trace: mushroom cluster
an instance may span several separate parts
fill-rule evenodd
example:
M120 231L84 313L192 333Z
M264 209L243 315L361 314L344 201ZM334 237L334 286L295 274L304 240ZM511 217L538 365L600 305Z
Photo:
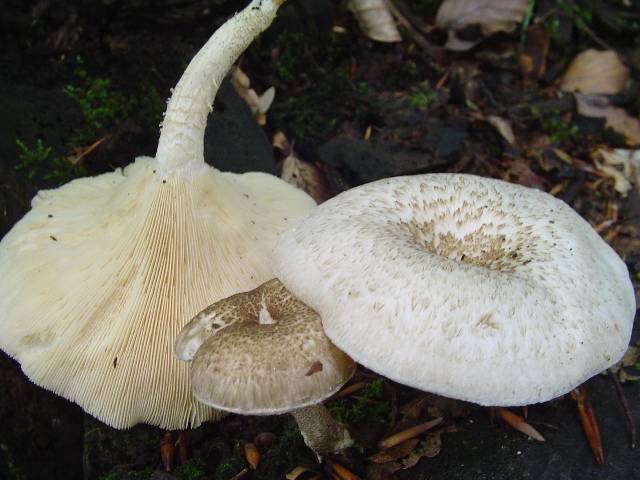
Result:
M195 427L205 420L218 418L221 413L196 401L192 396L187 365L173 358L173 343L181 327L208 304L271 279L270 255L277 236L293 220L316 206L310 197L273 176L261 173L227 174L205 165L203 153L204 128L218 87L237 56L272 22L281 0L256 0L224 24L193 59L175 88L168 105L155 158L141 157L124 169L90 178L74 180L58 189L38 192L31 209L0 242L0 348L19 361L30 380L79 404L86 411L113 427L122 428L143 422L169 429Z
M279 237L274 253L273 272L293 294L320 314L326 335L339 348L361 364L393 380L420 389L484 405L518 406L549 400L567 392L620 359L628 346L636 307L634 293L625 264L584 219L563 202L541 191L472 175L436 174L380 180L345 192L321 205Z

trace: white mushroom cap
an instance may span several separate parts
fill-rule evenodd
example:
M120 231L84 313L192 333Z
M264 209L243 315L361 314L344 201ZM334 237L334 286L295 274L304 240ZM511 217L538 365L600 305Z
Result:
M173 178L164 183L154 171L155 162L148 158L141 158L124 170L72 182L59 189L40 192L34 200L32 209L0 243L0 347L18 360L31 380L81 405L88 412L116 428L143 422L173 429L195 426L218 415L192 399L187 366L172 356L173 343L181 327L208 304L239 291L247 290L271 278L270 254L278 234L293 219L309 211L315 204L302 192L269 175L258 173L240 174L222 173L210 168L187 182Z
M267 415L288 412L318 403L336 392L355 372L355 363L345 354L332 345L323 332L320 318L317 313L291 295L278 280L272 280L251 291L234 295L209 306L184 327L176 342L176 353L180 358L190 359L189 351L197 350L193 359L191 378L195 397L200 401L215 408L242 414Z
M296 296L320 313L325 331L334 344L361 364L396 381L428 391L485 405L521 405L548 400L565 393L618 360L628 347L635 310L635 297L625 264L585 221L563 202L543 192L495 180L466 175L436 174L381 180L346 192L323 204L279 238L274 255L274 273Z
M86 411L114 427L123 428L142 422L170 429L195 427L206 420L219 418L222 414L199 403L192 396L187 366L172 357L173 342L181 327L204 307L234 293L250 289L273 277L270 271L270 254L278 234L294 219L314 208L314 200L275 177L261 173L225 174L204 164L201 135L219 81L233 61L274 17L277 4L270 0L256 0L217 31L186 70L169 104L156 158L139 158L127 168L91 178L74 180L58 189L40 192L32 202L32 209L0 242L0 347L19 361L30 380L79 404Z

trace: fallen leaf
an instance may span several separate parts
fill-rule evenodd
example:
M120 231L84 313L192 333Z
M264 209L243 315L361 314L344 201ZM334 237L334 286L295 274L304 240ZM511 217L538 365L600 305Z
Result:
M610 372L617 377L620 383L624 383L628 381L636 381L640 380L640 375L633 375L626 372L624 367L631 367L636 365L638 361L638 357L640 352L638 347L630 345L621 360L613 366L609 368Z
M448 39L445 45L447 49L462 51L470 49L482 40L468 41L458 38L456 31L471 25L479 25L484 37L500 31L511 32L515 29L518 23L522 21L527 9L528 0L445 0L440 7L437 14L435 23L437 27L448 30Z
M441 432L432 432L427 435L425 439L421 441L417 448L404 459L402 461L403 468L406 469L410 468L416 465L420 459L424 457L428 458L432 458L436 456L440 453L442 445L441 436Z
M245 460L246 458L247 462L252 470L256 470L260 460L260 454L256 446L252 443L245 443L244 446Z
M622 62L619 56L612 50L601 51L593 49L589 49L577 55L569 66L563 77L560 87L563 91L579 92L585 94L616 94L623 90L629 77L629 70Z
M412 438L391 448L378 452L368 458L375 463L386 463L401 459L408 456L413 451L415 447L420 441L418 438Z
M256 91L250 88L250 79L238 66L232 72L231 82L238 95L243 98L248 105L251 111L260 125L266 125L266 113L272 104L275 97L275 87L268 88L262 95L258 95Z
M285 475L286 480L296 480L304 474L308 472L310 473L314 473L313 470L303 467L300 466L296 467L290 472Z
M519 63L521 71L525 80L532 78L537 79L543 76L546 70L546 59L549 51L550 41L548 30L543 22L529 26L526 33L526 42L522 52L519 57Z
M501 117L492 115L487 117L487 120L510 145L515 145L516 140L513 131L509 122Z
M325 201L330 197L326 180L322 171L318 169L315 165L304 161L298 158L292 149L292 153L284 159L281 170L281 178L288 183L306 192L318 203Z
M398 42L403 41L401 37L394 20L384 0L349 0L348 7L354 14L362 32L369 38L375 41L389 43Z
M612 106L607 98L600 96L575 93L577 108L578 113L587 117L604 118L606 121L606 126L612 129L626 138L627 144L632 145L640 144L640 120L630 115L624 110L618 107Z
M516 158L511 161L508 164L507 170L503 173L503 180L512 182L513 183L517 183L532 188L536 188L540 190L546 190L546 185L543 178L532 170L527 162L521 158Z
M615 149L599 148L592 152L592 159L597 170L613 178L614 180L614 187L622 196L626 196L633 185L640 192L640 150Z
M367 464L366 477L369 480L390 480L395 478L393 474L398 471L402 469L402 465L397 462L390 462L382 464L371 463Z

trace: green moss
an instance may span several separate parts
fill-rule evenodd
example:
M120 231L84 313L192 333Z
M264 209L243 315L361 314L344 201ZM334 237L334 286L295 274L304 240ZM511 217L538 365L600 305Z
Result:
M30 146L21 139L16 139L16 145L18 149L18 162L15 167L18 170L24 171L29 179L38 178L60 185L67 182L75 178L86 175L86 170L80 165L74 164L66 158L52 155L52 147L45 145L42 139L37 139L34 145Z
M75 101L83 114L84 122L83 128L76 135L76 142L82 144L94 140L108 129L112 127L128 117L136 106L135 100L127 98L111 87L111 80L107 78L90 76L85 69L83 60L77 56L76 61L77 66L74 72L77 79L77 84L64 86L63 92Z
M205 465L202 459L194 458L181 465L174 471L173 475L180 479L185 480L203 480L207 478L207 475L205 471Z
M542 130L549 135L549 140L551 144L557 144L567 140L579 132L579 128L571 123L564 120L558 110L553 110L549 112L543 113L536 107L530 107L530 112L537 120Z
M273 63L274 72L279 79L285 81L292 81L303 68L305 41L305 34L298 32L283 32L276 38L276 46L278 53L277 59Z
M7 480L28 480L28 475L25 466L17 463L12 452L6 444L0 444L0 477L3 477L3 471L6 467Z
M148 480L153 473L153 469L149 467L140 470L136 470L126 471L121 472L115 471L109 472L100 476L98 480Z
M246 462L244 458L243 449L241 444L237 439L234 443L233 448L229 451L228 446L221 446L224 453L221 460L216 467L213 477L216 480L226 480L240 472L244 468L246 467Z
M432 90L427 82L423 82L411 89L406 98L409 104L413 107L422 110L428 109L430 105L434 102L437 97L436 92Z
M142 90L140 96L140 100L136 102L135 108L139 113L141 118L144 123L143 127L147 133L153 134L157 133L163 117L163 114L166 108L166 104L165 100L154 85L148 83Z
M304 443L301 434L297 428L285 428L276 436L274 443L267 449L261 453L261 459L256 473L256 477L264 480L278 480L282 478L283 472L287 472L303 462L304 457L310 455L310 452Z
M383 422L387 421L390 410L389 402L382 399L384 391L384 380L379 378L369 384L359 392L358 398L343 398L332 401L327 406L333 417L339 421L348 424L355 424L367 422Z

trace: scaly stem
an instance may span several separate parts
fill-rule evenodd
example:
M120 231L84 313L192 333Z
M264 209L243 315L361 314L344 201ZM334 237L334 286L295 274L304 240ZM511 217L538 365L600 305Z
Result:
M347 448L353 444L351 437L345 426L335 421L327 409L322 404L316 404L296 410L291 413L294 417L299 427L306 445L318 455L324 453L333 452Z
M212 108L213 101L220 85L225 76L239 56L251 43L255 38L271 24L282 0L253 0L251 4L220 27L191 61L174 90L165 114L156 156L159 171L163 176L186 175L197 173L204 165L204 134L207 118Z

